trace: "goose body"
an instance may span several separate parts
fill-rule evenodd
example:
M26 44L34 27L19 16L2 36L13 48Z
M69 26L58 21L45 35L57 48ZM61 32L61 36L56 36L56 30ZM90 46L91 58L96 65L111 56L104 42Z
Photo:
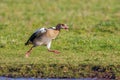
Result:
M41 28L35 31L28 40L25 44L26 45L32 44L33 46L30 48L31 49L26 52L26 57L28 57L31 52L33 47L44 45L47 46L48 51L56 53L59 53L59 51L55 50L51 50L50 48L52 40L56 38L59 34L60 33L60 29L66 29L67 31L68 27L68 26L64 24L59 24L55 27L49 28Z

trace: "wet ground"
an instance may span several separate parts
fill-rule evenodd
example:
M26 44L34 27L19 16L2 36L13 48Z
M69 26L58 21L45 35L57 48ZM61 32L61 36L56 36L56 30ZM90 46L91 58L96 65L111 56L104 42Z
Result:
M59 80L59 79L55 79L55 78L46 78L46 79L40 79L40 78L8 78L8 77L0 77L0 80L46 80L47 79L47 80ZM62 79L62 80L105 80L105 79L98 79L98 78ZM60 80L61 80L61 79Z

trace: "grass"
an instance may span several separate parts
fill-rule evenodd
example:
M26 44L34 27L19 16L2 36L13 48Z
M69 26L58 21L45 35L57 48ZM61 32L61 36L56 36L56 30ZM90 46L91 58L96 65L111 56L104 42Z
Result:
M90 0L92 1L86 0L68 0L35 0L37 1L31 0L1 0L0 7L0 61L1 65L4 64L20 64L18 65L25 64L47 64L45 65L54 64L71 64L75 66L78 66L79 64L84 65L84 64L88 65L93 64L93 65L108 66L112 65L116 66L120 65L120 5L119 7L120 1L118 0ZM69 28L70 28L68 32L62 30L58 38L52 42L52 49L58 49L62 53L57 55L56 54L50 53L47 51L46 47L42 46L35 48L29 58L25 58L25 52L31 47L29 46L24 46L24 44L32 33L37 29L44 26L45 27L49 27L54 26L59 23L64 23L68 24ZM116 75L119 76L119 74Z

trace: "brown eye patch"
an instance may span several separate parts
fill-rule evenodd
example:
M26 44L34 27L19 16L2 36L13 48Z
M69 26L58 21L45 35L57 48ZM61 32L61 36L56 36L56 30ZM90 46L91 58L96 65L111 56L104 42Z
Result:
M63 26L65 26L65 24L60 24Z

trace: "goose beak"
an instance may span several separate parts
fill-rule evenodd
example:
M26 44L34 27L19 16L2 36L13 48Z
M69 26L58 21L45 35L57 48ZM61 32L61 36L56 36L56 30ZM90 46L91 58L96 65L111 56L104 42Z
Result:
M65 29L67 31L69 31L68 28L69 30L68 26L65 26L64 30Z

